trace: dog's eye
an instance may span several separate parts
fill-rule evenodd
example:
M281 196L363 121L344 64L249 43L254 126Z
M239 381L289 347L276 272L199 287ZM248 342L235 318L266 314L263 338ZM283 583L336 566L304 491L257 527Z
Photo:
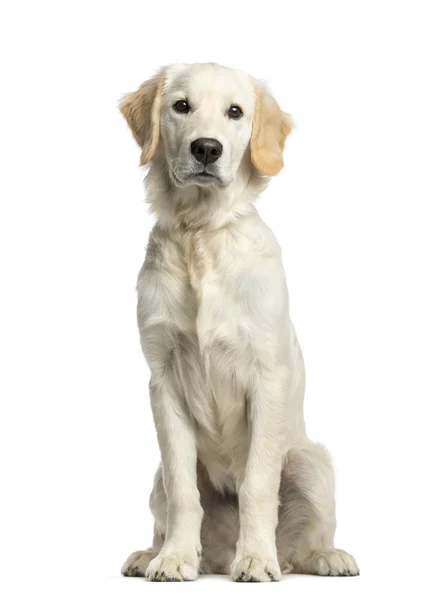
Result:
M241 118L243 116L243 112L241 108L237 105L231 105L227 113L229 117L236 120Z
M173 106L174 110L179 113L186 114L189 112L189 107L190 109L188 102L184 100L178 100Z

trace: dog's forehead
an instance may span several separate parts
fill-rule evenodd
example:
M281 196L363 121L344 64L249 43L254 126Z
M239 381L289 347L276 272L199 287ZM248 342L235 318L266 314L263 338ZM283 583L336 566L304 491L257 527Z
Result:
M183 64L168 66L166 73L165 94L173 100L178 97L187 98L190 102L200 104L204 101L211 99L226 105L237 103L249 110L253 108L255 92L253 79L248 74L212 63L187 65Z

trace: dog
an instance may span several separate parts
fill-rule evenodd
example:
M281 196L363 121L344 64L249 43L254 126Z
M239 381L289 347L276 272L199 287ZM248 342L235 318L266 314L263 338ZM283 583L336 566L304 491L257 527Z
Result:
M140 165L148 165L147 197L157 217L138 279L138 323L142 348L151 372L149 392L161 457L149 503L155 521L152 547L131 554L121 569L124 576L143 576L152 581L195 580L199 573L230 574L235 581L269 582L279 580L282 573L303 573L321 575L358 575L359 569L352 555L334 548L335 516L333 470L325 448L307 439L303 411L305 372L301 349L289 318L288 295L279 245L258 214L253 202L283 165L283 149L293 124L264 84L242 72L210 63L169 65L121 100L120 108L141 150Z

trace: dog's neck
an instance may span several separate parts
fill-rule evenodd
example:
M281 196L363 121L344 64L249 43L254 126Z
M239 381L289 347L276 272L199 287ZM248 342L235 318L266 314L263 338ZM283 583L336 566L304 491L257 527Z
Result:
M215 186L203 187L195 185L182 188L176 186L171 180L162 155L158 156L152 162L145 181L148 201L157 217L161 227L169 229L182 228L212 230L218 229L246 215L255 211L253 203L257 196L264 190L268 183L268 178L258 173L251 163L250 158L246 155L243 160L235 178L232 183L225 187Z

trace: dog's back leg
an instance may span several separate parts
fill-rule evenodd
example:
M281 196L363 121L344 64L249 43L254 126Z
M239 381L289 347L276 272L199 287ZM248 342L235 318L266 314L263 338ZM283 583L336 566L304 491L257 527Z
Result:
M154 529L153 543L151 547L145 550L133 552L127 559L123 565L121 571L124 576L131 577L145 577L145 573L148 566L152 559L156 558L164 542L166 527L166 517L167 513L166 502L166 496L163 483L161 467L160 466L155 476L153 488L150 497L150 508L155 520Z
M321 445L307 441L291 449L287 456L282 475L280 494L279 522L277 530L277 545L281 569L285 573L305 573L319 575L356 575L360 572L354 558L346 552L334 548L334 536L336 527L333 470L328 454Z
M212 484L204 467L199 462L198 469L198 485L200 492L200 498L204 513L201 531L202 550L201 573L229 574L231 564L235 556L237 542L239 531L239 519L238 500L235 492L219 492Z

